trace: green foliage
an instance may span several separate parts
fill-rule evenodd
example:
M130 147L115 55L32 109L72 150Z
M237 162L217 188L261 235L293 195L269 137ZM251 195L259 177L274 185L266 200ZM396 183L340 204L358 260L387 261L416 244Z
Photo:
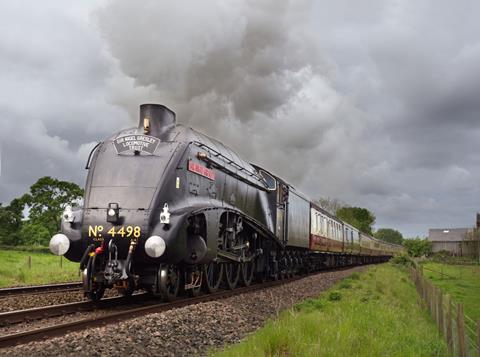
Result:
M48 229L42 224L37 223L33 222L26 222L22 227L20 231L20 240L21 244L25 245L48 246L51 236L52 236Z
M346 279L340 282L342 283L339 284L339 288L342 289L348 289L352 287L352 285L350 281L348 280L350 279Z
M401 245L403 241L403 235L398 231L394 229L388 228L381 228L374 233L374 237L376 238L387 242Z
M21 198L22 202L29 207L29 218L31 222L37 225L41 225L47 229L51 236L58 231L60 224L61 214L67 205L70 205L77 200L83 198L83 189L74 183L59 180L46 176L41 178L34 184L30 188L30 193L26 194Z
M350 279L355 280L359 280L360 278L360 277L359 273L355 272L351 274Z
M219 356L447 356L446 345L438 331L434 322L422 308L415 288L404 269L398 269L388 263L369 270L372 274L362 273L360 281L355 282L355 288L342 291L343 299L330 301L329 296L337 289L339 284L315 299L310 299L292 309L283 312L278 319L269 322L257 332L248 336L245 340L218 353Z
M328 298L329 301L340 301L342 298L341 292L333 291L329 293Z
M452 299L455 303L460 303L464 304L465 314L475 321L480 320L480 278L480 266L470 265L455 265L429 262L423 264L424 274L437 286L445 293L450 295Z
M428 256L431 254L432 250L432 246L431 242L425 239L417 238L413 239L406 239L403 241L403 245L406 249L408 253L409 256L415 257Z
M72 281L79 281L78 270L78 264L48 253L36 253L2 249L0 252L0 287L4 287L22 285L33 285ZM27 264L30 256L31 267ZM60 266L60 259L62 259L62 266Z
M399 265L408 266L413 266L414 264L413 262L408 255L404 254L400 254L395 256L390 260L391 263Z
M19 231L22 225L23 207L18 199L13 199L9 206L3 207L0 202L0 244L13 245L19 243Z
M374 214L365 208L357 207L342 207L336 211L336 216L340 219L350 224L358 229L362 232L367 234L372 235L372 227L375 222L376 218Z
M7 207L0 204L0 245L16 246L21 245L48 245L49 238L59 230L61 215L66 205L72 205L74 202L83 197L83 191L79 186L74 183L59 180L46 176L41 178L30 187L29 193L25 194L20 198L13 199ZM23 221L23 212L26 206L28 206L29 212L28 220Z
M43 246L33 245L35 246L30 245L26 246L22 245L13 246L9 245L0 245L0 251L12 251L25 252L40 253L51 254L51 252L48 246Z

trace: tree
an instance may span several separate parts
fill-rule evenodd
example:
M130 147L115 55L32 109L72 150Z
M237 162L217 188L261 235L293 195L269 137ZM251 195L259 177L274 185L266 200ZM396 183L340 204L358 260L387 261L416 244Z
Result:
M403 240L403 235L398 231L394 229L388 228L381 228L374 233L374 237L381 240L391 243L398 244L402 244Z
M403 245L406 249L408 254L413 257L427 256L431 254L432 250L432 245L430 241L418 237L414 239L404 239L403 244Z
M335 215L337 211L341 208L345 206L345 204L339 200L335 198L325 197L320 197L319 199L314 202L323 209L330 213L330 214Z
M61 219L61 214L67 205L71 205L76 201L83 197L83 189L74 183L59 180L46 176L41 178L34 184L30 188L30 193L23 195L21 201L29 207L29 219L31 223L45 227L51 236L58 231Z
M23 206L19 199L13 199L9 206L3 207L0 202L0 244L11 245L18 244L19 240L19 232L22 226L23 210Z
M366 208L356 207L343 207L337 210L336 215L338 218L350 224L362 232L366 234L372 235L372 227L375 222L376 216Z
M19 234L19 242L23 245L35 245L48 246L50 239L52 235L46 227L40 223L26 222L22 227Z

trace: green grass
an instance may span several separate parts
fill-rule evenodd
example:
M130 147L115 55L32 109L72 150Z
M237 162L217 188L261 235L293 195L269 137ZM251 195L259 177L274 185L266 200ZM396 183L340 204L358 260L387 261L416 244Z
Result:
M464 305L465 314L470 317L475 321L480 319L480 266L476 265L450 265L431 262L423 263L424 272L424 276L429 279L445 293L450 295L453 301Z
M60 267L60 257L51 254L9 250L0 250L0 287L6 287L24 285L30 285L54 283L72 281L78 281L78 263L74 263L62 258L62 267ZM31 268L29 268L28 261L31 256Z
M242 342L225 350L213 352L218 356L442 356L447 355L446 345L439 335L435 325L425 310L420 307L419 298L413 284L404 270L388 264L369 268L367 272L361 273L340 282L317 298L308 300L281 314L279 318L268 322L265 326Z

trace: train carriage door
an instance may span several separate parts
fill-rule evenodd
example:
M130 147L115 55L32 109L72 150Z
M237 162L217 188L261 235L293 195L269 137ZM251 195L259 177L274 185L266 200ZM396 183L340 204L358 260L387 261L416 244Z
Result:
M277 196L276 229L275 235L282 241L286 242L287 238L286 236L287 228L286 230L287 218L288 196L289 192L288 190L288 186L282 183L278 182Z

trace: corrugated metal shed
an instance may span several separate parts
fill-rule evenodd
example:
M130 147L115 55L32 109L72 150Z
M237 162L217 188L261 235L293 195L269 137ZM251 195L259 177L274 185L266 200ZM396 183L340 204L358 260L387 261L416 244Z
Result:
M444 228L442 229L429 229L428 240L432 242L459 242L465 240L467 233L472 230L468 228Z

